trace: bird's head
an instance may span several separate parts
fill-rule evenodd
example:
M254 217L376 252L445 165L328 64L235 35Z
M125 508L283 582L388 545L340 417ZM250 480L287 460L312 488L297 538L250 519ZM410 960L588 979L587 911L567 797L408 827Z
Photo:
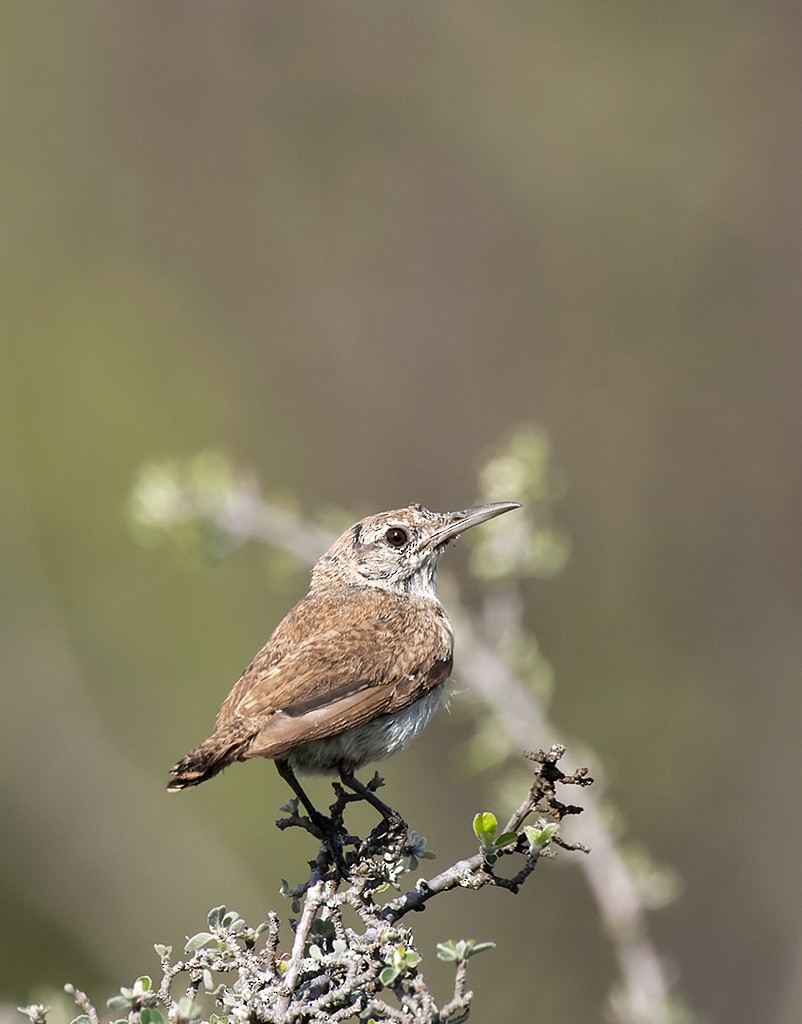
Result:
M409 592L433 597L439 559L447 544L465 530L521 506L513 502L500 502L481 505L457 512L435 513L417 504L367 517L348 529L317 562L312 573L312 589L335 585L370 585L400 593Z

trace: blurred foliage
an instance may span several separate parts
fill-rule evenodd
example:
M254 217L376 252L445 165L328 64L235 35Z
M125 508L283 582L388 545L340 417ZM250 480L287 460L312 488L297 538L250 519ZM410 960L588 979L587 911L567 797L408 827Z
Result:
M129 510L129 519L135 540L146 546L166 545L176 547L181 553L204 562L219 560L229 555L236 545L236 537L222 525L230 502L235 499L238 481L231 463L218 451L206 451L183 463L173 460L147 464L141 470L132 494Z
M485 580L518 579L527 575L546 579L560 572L568 558L570 547L566 533L553 523L552 503L564 495L564 483L551 458L551 446L544 430L532 426L518 429L481 468L480 477L482 499L489 502L505 500L502 495L513 495L523 506L523 512L486 536L473 537L470 533L466 535L474 550L473 569L478 577Z

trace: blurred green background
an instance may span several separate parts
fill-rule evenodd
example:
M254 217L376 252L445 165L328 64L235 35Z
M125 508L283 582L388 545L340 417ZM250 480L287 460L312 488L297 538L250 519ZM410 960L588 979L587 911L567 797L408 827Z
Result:
M529 613L558 680L553 713L564 733L535 743L582 737L597 751L629 834L682 875L684 894L650 923L687 1002L707 1021L792 1023L802 1016L799 765L802 563L802 437L800 10L795 4L472 3L172 2L121 0L60 4L10 2L0 10L0 298L0 637L3 681L0 690L0 1001L13 1005L72 981L100 999L158 966L151 947L201 929L209 906L225 902L254 922L279 903L278 879L297 876L309 844L271 827L284 790L270 765L248 764L190 795L165 794L166 769L204 735L227 688L306 584L305 571L271 572L265 551L249 546L208 572L134 543L125 521L125 503L142 462L217 446L254 471L269 494L295 495L304 511L335 505L359 516L415 500L437 509L462 507L476 496L475 470L490 445L522 421L544 425L569 486L557 513L574 549L563 575L532 587ZM445 937L498 940L472 970L476 1018L600 1020L615 971L581 877L563 857L514 900L505 893L460 894L413 923L424 953ZM466 721L443 713L414 748L385 766L394 801L445 861L470 845L470 815L491 798L457 769Z

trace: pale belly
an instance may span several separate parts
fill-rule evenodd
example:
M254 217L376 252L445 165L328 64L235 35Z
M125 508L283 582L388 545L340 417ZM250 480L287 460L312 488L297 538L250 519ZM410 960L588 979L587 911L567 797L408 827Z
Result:
M303 774L336 772L341 766L350 769L355 769L366 763L383 759L407 747L428 724L441 702L445 689L444 683L432 690L409 707L390 715L383 716L333 736L299 745L281 756L296 770Z

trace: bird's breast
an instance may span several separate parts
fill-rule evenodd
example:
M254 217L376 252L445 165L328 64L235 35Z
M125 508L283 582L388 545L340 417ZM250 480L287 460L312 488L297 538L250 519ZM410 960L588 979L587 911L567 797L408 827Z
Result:
M306 774L335 772L342 766L354 769L366 763L383 759L406 748L426 727L436 711L444 695L445 687L444 683L425 693L421 698L399 711L378 717L332 736L295 746L285 756L296 770Z

